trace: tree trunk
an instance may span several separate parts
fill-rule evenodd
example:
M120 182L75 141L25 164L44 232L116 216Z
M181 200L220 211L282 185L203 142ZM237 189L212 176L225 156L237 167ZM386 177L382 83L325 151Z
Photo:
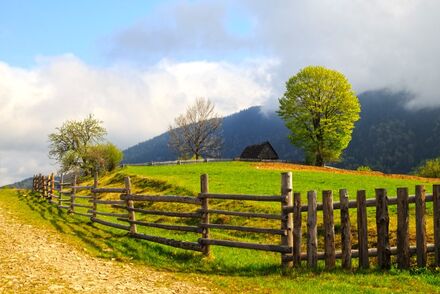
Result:
M324 166L324 160L321 153L317 153L315 159L315 166Z

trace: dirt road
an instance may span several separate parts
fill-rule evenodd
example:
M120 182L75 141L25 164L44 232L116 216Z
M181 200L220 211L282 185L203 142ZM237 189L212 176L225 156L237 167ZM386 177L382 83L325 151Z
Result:
M47 232L28 224L21 223L10 213L0 207L0 293L75 293L79 292L112 293L209 293L208 289L196 286L190 282L178 280L172 274L161 272L142 266L95 258L69 244L64 243L55 233Z

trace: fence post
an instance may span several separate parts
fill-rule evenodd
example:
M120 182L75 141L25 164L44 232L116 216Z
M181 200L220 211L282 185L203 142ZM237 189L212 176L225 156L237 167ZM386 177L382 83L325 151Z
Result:
M331 190L327 190L322 192L323 213L324 229L324 242L325 264L325 268L328 270L335 268L335 251L334 228L334 224L333 201L333 194Z
M408 188L397 188L397 212L398 216L397 231L397 261L399 268L403 269L407 269L410 267L409 236L409 225L408 202Z
M350 270L352 266L351 253L352 245L351 230L351 226L349 214L349 203L348 194L346 189L342 189L339 191L340 201L340 205L341 227L342 263L342 268Z
M307 227L307 237L308 235L307 244L307 263L310 268L316 268L317 266L317 208L316 195L316 191L309 191L307 195L308 199Z
M42 197L43 189L42 190L43 186L43 180L41 172L39 175L38 184L38 191L40 195L38 196Z
M426 267L427 255L426 229L425 213L426 211L426 205L425 201L426 197L425 190L423 185L417 185L416 188L415 203L416 201L416 241L417 263L417 267Z
M386 189L376 189L376 214L377 236L377 256L378 266L382 269L389 269L391 266L391 258L389 240L389 222L388 205L388 201Z
M209 212L208 214L209 205L208 198L202 196L201 201L202 217L201 222L204 224L209 224ZM209 181L207 173L200 176L201 194L208 193L209 191ZM202 244L202 251L205 256L209 256L210 254L210 245L206 244ZM209 238L209 228L206 227L202 229L202 238L210 239Z
M126 202L126 203L128 210L128 218L131 222L130 223L130 234L136 234L137 232L137 227L135 223L133 223L133 221L136 221L135 212L133 209L134 207L134 201L132 200L127 199ZM131 182L130 177L125 177L124 181L125 183L126 195L131 195Z
M293 234L294 240L293 247L294 245L293 252L293 262L295 267L299 267L301 264L301 246L302 232L301 225L302 227L301 206L301 194L299 193L294 193L293 213L294 221L294 225Z
M435 266L440 266L440 185L433 185L433 205L434 227L434 240L435 260Z
M47 176L43 176L43 193L42 193L44 198L47 198L47 181L48 183L47 178L48 178Z
M52 203L54 190L54 184L55 186L54 179L54 173L51 173L50 178L49 196L49 202Z
M369 269L368 245L368 236L367 221L366 198L366 190L358 190L357 193L357 216L358 238L359 262L359 267L365 269Z
M281 256L282 266L283 270L293 266L293 261L286 261L286 257L291 257L293 252L293 237L292 231L293 225L293 218L292 213L287 213L282 209L286 206L293 206L292 189L292 172L281 173L281 195L283 199L281 202L281 213L282 217L281 224L281 229L286 230L286 234L281 236L281 245L286 246L292 249L291 253L282 253Z
M74 211L75 198L77 182L77 175L75 175L73 180L71 192L70 197L71 199L70 204L70 208L68 212L73 213Z
M91 219L92 223L93 222L97 215L96 216L97 206L97 202L96 204L97 197L97 193L92 192L92 209L93 211L90 219ZM94 176L93 189L97 189L98 187L98 173L99 172L95 171Z
M58 205L61 206L62 204L63 189L64 179L64 175L62 172L60 176L59 188L59 192Z

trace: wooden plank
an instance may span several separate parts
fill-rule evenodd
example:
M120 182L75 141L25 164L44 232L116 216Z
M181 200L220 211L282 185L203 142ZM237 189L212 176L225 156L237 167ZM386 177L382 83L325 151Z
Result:
M126 208L125 206L119 205L112 205L112 207L117 208L126 209L129 211L133 211L138 212L143 214L154 215L168 216L172 217L193 218L200 218L201 214L202 213L197 212L191 213L178 212L162 211L152 210L148 210L137 208Z
M102 204L113 205L121 205L125 204L125 201L119 200L89 200L90 203ZM125 205L124 207L120 207L125 209Z
M129 235L132 237L149 241L161 244L179 248L189 250L198 251L202 251L202 249L199 243L193 242L180 241L161 237L154 236L143 234L137 233L136 233Z
M377 236L377 253L378 251L377 260L379 268L384 269L389 269L391 266L389 238L389 219L387 201L387 193L385 189L376 189L376 214Z
M124 230L128 231L130 230L130 226L128 226L120 224L110 222L102 220L97 218L91 217L91 221L107 226Z
M96 194L103 193L126 193L126 189L124 188L92 188L91 191L93 193L98 193Z
M73 195L73 198L76 199L92 199L93 197L89 195L85 196Z
M334 224L333 201L333 194L331 190L327 190L322 192L323 213L324 229L324 243L325 257L326 255L325 262L325 268L328 270L334 269L336 260L335 257L335 241Z
M73 214L86 217L92 217L92 215L90 214L77 212L75 211L71 213L73 213Z
M113 213L109 212L104 212L91 209L87 211L93 215L99 215L115 217L122 218L128 218L128 214Z
M377 248L370 248L368 251L368 256L371 257L377 257ZM351 252L352 257L354 258L358 258L359 256L359 251L355 249L354 248ZM324 260L325 256L324 252L318 252L317 256L319 260ZM410 255L415 255L416 253L416 246L410 246ZM391 246L390 251L392 255L397 255L397 251L398 251L397 247L392 247ZM428 247L428 252L434 252L434 244L428 244L427 249ZM342 258L342 251L336 251L335 257L338 259ZM301 255L301 260L307 260L307 254L303 253ZM291 260L294 258L290 256L285 259Z
M89 205L80 204L74 203L72 203L71 206L76 207L87 208L92 209L93 207Z
M94 188L95 187L91 186L73 186L70 188L77 190L75 191L90 190Z
M142 195L128 195L124 194L120 196L120 199L125 200L139 201L160 202L170 202L179 203L196 204L200 204L201 200L195 197L187 196L164 196Z
M317 268L317 213L316 206L317 208L316 195L316 191L309 191L307 195L308 199L307 227L307 263L310 268Z
M440 267L440 185L433 185L433 210L434 232L434 242L435 262L435 266Z
M243 242L223 240L211 239L200 238L198 243L205 245L214 245L230 247L249 249L257 250L268 251L283 253L290 253L292 249L286 246L277 245L259 244Z
M397 222L398 220L397 227L397 261L399 268L404 269L408 269L410 266L410 258L409 247L410 249L409 240L409 217L408 192L408 188L397 188L397 200L398 198L397 207L397 215L398 213Z
M366 199L366 207L376 207L376 201L375 197L370 199ZM357 201L353 200L349 200L349 208L357 208ZM397 205L397 197L393 198L389 198L388 205ZM415 196L413 195L408 197L408 203L415 203ZM426 202L432 202L433 200L433 196L432 194L430 195L426 195ZM333 207L334 210L340 209L340 202L334 202ZM304 204L301 208L301 212L307 212L308 206ZM283 208L289 213L293 212L293 206ZM317 211L319 211L323 209L322 204L317 204Z
M416 188L416 234L417 256L417 267L426 267L427 255L426 227L425 212L426 214L425 190L423 185L417 185Z
M157 228L169 230L182 231L188 232L201 233L202 229L196 226L184 226L178 225L164 224L148 222L140 221L132 221L127 218L118 218L118 220L130 223L130 224L134 224L148 227L152 227Z
M252 195L230 194L220 194L204 193L199 194L199 198L221 199L230 200L239 200L260 201L275 202L279 202L283 201L283 197L281 196L272 196L256 195Z
M294 222L293 235L294 239L293 258L293 263L295 267L299 267L301 264L301 254L302 230L301 225L302 227L301 206L301 194L299 193L294 193L294 201L293 205L294 209L293 212Z
M351 253L352 245L351 230L351 226L349 212L349 206L348 208L349 201L348 194L346 189L342 189L339 191L340 201L340 208L341 230L341 246L342 252L341 256L342 262L342 266L344 269L351 270L352 266Z
M252 227L242 226L238 226L219 224L205 224L204 223L200 224L201 229L202 228L211 228L227 230L233 230L249 232L256 233L260 233L286 236L287 234L287 230L279 229L262 228Z
M209 213L225 215L239 216L243 217L254 218L259 218L270 219L281 220L282 216L281 215L273 214L257 213L249 212L227 211L223 210L215 210L209 209L207 212ZM201 209L200 212L204 212Z
M368 247L368 238L367 217L366 194L366 190L358 190L357 193L357 217L358 237L359 259L359 267L365 269L369 268Z
M66 206L58 205L57 207L61 209L70 209L70 206Z
M201 209L203 211L201 217L201 224L208 224L210 223L210 219L208 211L209 211L209 198L205 197L204 197L200 199ZM202 174L200 177L200 184L201 192L199 196L200 198L200 195L205 195L210 192L209 191L209 179L207 174ZM210 245L205 243L202 243L198 242L201 244L202 248L203 255L208 256L211 254ZM208 227L204 227L201 234L202 239L209 240L210 236L209 229Z
M282 217L281 224L281 230L277 230L281 237L281 245L286 246L292 248L292 251L287 254L282 253L281 257L281 261L283 272L288 268L293 267L293 261L286 262L282 260L284 255L293 255L293 217L291 213L286 213L282 210L284 206L293 206L292 187L292 172L281 173L281 195L283 200L281 203L281 213Z

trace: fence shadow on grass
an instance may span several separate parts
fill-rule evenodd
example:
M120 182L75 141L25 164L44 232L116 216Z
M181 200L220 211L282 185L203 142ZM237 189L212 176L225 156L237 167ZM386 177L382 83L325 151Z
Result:
M152 266L161 269L184 272L202 272L205 274L217 274L240 276L249 276L273 274L277 274L281 271L277 264L264 264L260 263L244 265L239 264L229 265L220 260L205 258L199 253L196 253L175 249L137 239L131 238L127 232L107 227L94 223L83 217L69 214L65 211L58 209L54 204L50 204L46 199L33 193L27 193L23 191L17 191L18 199L54 228L58 232L64 235L74 235L86 248L91 250L93 254L103 258L113 258L120 261L129 262L134 261Z

